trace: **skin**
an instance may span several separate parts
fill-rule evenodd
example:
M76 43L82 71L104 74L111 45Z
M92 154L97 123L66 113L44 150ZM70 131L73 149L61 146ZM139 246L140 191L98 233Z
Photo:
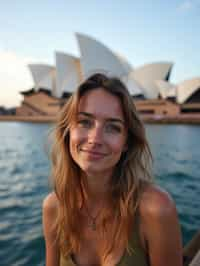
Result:
M126 150L127 131L125 127L125 123L120 101L117 97L112 95L101 89L88 92L81 98L78 110L78 117L70 131L70 152L72 157L86 175L90 191L93 194L98 195L98 192L105 192L107 184L112 174L114 168L121 156L122 152Z
M121 105L118 98L100 88L97 90L91 91L87 93L81 98L78 109L79 113L76 121L70 130L70 152L73 159L79 166L86 175L89 189L89 194L87 200L87 208L93 217L97 216L102 206L106 208L108 196L108 182L112 174L113 170L121 155L126 149L127 131ZM141 197L139 206L140 218L140 236L143 247L148 254L151 266L182 266L182 258L181 235L175 206L169 195L156 186L151 185L146 188ZM51 193L44 199L43 206L43 225L46 247L46 266L55 266L59 265L59 250L58 245L55 241L55 232L53 229L53 222L57 214L58 209L58 205L55 193ZM100 260L98 250L100 250L102 242L97 229L95 232L88 227L89 220L87 212L83 210L81 222L83 225L81 248L79 254L75 254L74 259L78 265L100 265ZM115 245L113 252L108 258L104 266L113 266L117 264L124 252L125 247Z

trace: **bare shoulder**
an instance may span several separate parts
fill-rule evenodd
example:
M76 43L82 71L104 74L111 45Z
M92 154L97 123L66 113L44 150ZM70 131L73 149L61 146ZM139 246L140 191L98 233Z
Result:
M51 192L44 198L43 202L42 211L43 229L44 234L46 242L46 243L50 242L51 244L55 239L56 231L55 226L55 222L58 215L58 200L56 196L55 192Z
M146 221L146 217L149 221L149 218L156 219L160 219L165 218L169 216L177 214L176 213L176 209L175 204L169 193L168 193L159 187L155 185L148 185L144 190L140 200L140 207L139 205L140 210L140 214Z
M55 265L53 266L59 265L59 253L60 255L59 249L59 245L57 235L56 219L58 214L58 200L56 196L55 192L51 192L44 198L43 203L43 207L42 205L43 211L42 219L43 225L43 232L45 241L46 253L46 265Z
M58 206L58 200L56 195L55 192L52 192L50 193L44 198L42 206L43 210L43 212L49 215L55 215L57 214Z
M163 266L177 266L182 265L182 247L181 232L176 209L175 204L172 199L168 193L157 186L153 185L149 185L144 191L141 196L140 205L139 207L140 211L142 239L144 239L145 247L149 255L150 261L150 265Z

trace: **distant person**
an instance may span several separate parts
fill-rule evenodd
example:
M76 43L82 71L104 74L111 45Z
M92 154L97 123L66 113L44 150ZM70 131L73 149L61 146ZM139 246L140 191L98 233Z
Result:
M52 151L52 174L54 182L54 191L47 196L43 203L43 225L46 247L46 266L69 266L73 265L86 266L112 266L117 265L134 266L182 266L182 249L180 229L175 206L169 195L158 187L153 184L150 173L151 159L151 153L146 139L144 126L139 118L131 96L125 86L117 78L110 78L101 74L95 74L82 83L74 94L69 99L60 114L55 130L54 144Z

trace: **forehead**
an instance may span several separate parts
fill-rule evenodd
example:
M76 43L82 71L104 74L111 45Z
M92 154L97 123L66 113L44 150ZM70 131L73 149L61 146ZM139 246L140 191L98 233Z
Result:
M96 117L105 118L103 119L110 118L118 118L124 120L124 117L121 103L120 99L116 96L111 94L112 93L107 92L103 89L100 88L92 91L89 91L81 97L78 108L78 112L84 112L92 114Z

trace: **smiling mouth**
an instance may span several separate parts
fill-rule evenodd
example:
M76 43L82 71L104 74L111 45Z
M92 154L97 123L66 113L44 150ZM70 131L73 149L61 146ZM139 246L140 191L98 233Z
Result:
M87 154L87 156L91 159L100 159L106 156L107 154L91 150L85 149L81 149L81 152L85 152L83 153Z

